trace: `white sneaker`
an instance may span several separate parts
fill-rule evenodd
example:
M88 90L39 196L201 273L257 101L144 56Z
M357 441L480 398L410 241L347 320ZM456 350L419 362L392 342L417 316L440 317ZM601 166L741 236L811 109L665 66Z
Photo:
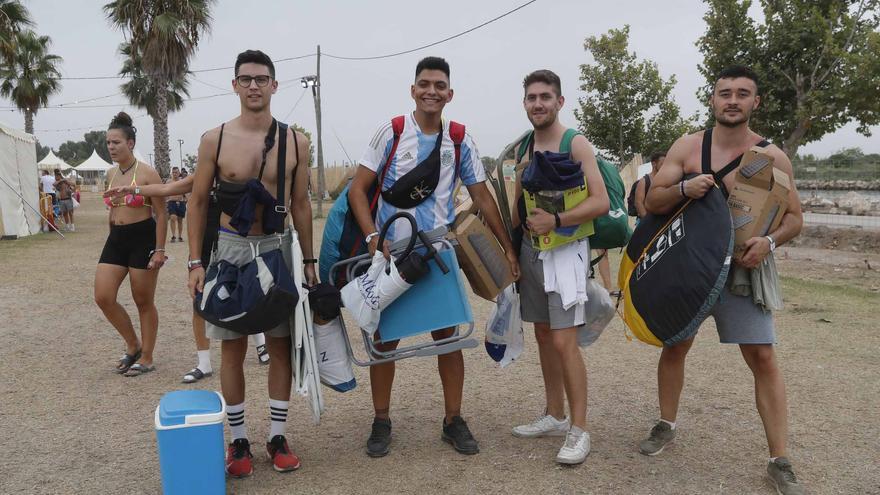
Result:
M564 444L557 454L556 461L561 464L568 464L570 465L583 463L590 451L590 437L588 432L576 433L569 431Z
M530 438L550 436L565 436L570 428L570 422L567 416L564 420L559 420L549 414L540 417L531 423L514 427L512 431L513 436L524 438Z
M69 227L69 231L71 232L75 232L75 226L74 224L70 224Z

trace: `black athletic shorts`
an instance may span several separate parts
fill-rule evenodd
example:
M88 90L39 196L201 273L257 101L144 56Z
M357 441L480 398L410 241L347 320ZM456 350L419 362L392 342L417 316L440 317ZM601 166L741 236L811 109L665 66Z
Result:
M146 269L150 259L150 252L156 248L156 222L152 217L145 220L131 224L123 225L111 225L109 234L98 263L103 263L139 269Z
M206 270L210 261L211 255L216 246L218 237L218 233L220 225L220 212L219 205L212 193L208 200L207 216L203 238L203 242L201 256L202 265Z

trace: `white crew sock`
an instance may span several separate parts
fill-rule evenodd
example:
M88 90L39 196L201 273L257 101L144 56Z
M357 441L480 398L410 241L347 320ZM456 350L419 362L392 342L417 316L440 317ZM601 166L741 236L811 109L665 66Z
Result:
M240 438L247 439L246 428L244 418L244 403L234 405L227 405L226 408L227 420L230 428L232 440L236 440Z
M270 440L277 435L285 435L286 423L288 413L289 401L284 401L276 400L269 398L270 418L270 432L268 438Z
M253 345L256 347L263 345L265 345L265 336L262 332L257 334L253 334L252 337Z
M663 422L664 422L671 426L670 427L671 430L675 430L676 426L676 422L671 422L667 420L661 418L660 421Z
M212 372L211 357L210 350L197 350L198 359L198 363L197 368L201 370L202 372L207 374Z

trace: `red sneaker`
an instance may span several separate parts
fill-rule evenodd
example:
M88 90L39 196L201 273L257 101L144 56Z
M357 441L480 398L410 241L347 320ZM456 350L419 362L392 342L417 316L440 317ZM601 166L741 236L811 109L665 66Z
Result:
M273 463L273 468L279 472L286 472L295 470L300 467L300 461L297 455L289 449L287 441L283 435L275 435L267 444L267 451L270 459Z
M247 439L237 439L229 445L226 460L226 473L230 476L236 478L241 478L249 476L253 473L252 456L249 443Z

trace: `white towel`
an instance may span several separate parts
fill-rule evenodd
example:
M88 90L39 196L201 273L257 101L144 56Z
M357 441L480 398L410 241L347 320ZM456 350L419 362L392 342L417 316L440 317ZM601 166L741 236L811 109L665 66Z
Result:
M587 296L586 285L589 255L588 243L582 240L578 240L546 251L540 251L539 258L543 261L544 287L546 293L556 292L561 296L563 309L567 310L577 304L583 304L588 300Z

